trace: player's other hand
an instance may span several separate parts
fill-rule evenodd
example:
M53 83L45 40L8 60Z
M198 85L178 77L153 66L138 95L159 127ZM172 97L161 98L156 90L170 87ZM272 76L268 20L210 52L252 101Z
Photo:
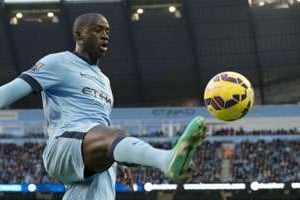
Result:
M121 170L120 178L121 182L128 186L128 188L131 190L129 191L134 191L133 182L133 180L130 168L125 166L120 166Z

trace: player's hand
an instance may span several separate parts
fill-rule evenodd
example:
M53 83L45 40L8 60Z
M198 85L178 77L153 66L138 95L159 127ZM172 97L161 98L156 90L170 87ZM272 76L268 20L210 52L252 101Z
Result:
M128 188L131 190L129 191L134 191L133 182L132 174L131 173L130 168L125 166L124 166L119 167L121 168L121 174L120 178L121 182L128 186Z

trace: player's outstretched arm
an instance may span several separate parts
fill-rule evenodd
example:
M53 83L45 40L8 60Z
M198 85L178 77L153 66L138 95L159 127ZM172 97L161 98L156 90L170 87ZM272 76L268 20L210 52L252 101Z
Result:
M25 81L19 78L16 78L10 82L0 87L0 108L2 108L10 104L27 95L33 91L31 86Z

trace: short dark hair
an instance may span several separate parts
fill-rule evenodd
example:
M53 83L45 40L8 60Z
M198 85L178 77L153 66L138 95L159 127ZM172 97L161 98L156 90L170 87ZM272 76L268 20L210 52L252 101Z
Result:
M102 14L98 13L86 13L81 15L76 18L73 24L73 28L72 29L73 33L79 32L86 26L94 22L95 20L96 19L100 17L100 18L105 17Z

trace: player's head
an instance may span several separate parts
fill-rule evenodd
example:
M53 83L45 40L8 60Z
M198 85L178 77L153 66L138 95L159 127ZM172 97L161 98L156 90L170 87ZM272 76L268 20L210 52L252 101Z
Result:
M73 33L76 43L76 51L78 50L86 56L88 56L91 61L95 62L101 57L105 55L108 49L109 31L109 24L106 18L102 15L98 13L86 13L88 14L83 14L77 17L74 22L73 27Z

